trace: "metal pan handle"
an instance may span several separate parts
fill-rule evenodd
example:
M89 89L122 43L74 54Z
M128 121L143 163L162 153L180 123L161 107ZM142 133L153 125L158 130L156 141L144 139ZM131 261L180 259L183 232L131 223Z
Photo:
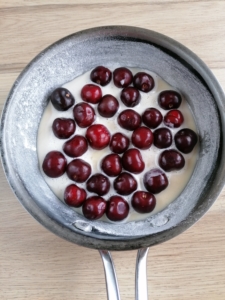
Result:
M149 249L150 248L143 248L138 250L136 262L135 282L135 300L148 300L148 294L147 277L147 273L146 269L147 265L147 256Z
M118 286L117 279L115 271L113 262L111 256L110 252L105 250L99 250L103 263L104 268L106 285L107 291L107 299L110 300L120 300L119 290Z
M146 271L147 263L147 257L149 249L150 248L143 248L138 250L136 262L135 283L135 300L148 300L147 274L147 269ZM110 300L120 300L119 290L115 271L113 262L111 256L110 252L105 250L99 250L103 263L104 268L106 285L107 291L107 299Z

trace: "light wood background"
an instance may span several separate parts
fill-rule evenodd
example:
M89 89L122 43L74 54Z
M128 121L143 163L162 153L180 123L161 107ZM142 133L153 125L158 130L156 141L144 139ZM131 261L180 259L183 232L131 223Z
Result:
M43 49L60 38L79 30L102 25L130 25L148 28L172 37L191 49L209 66L222 86L225 87L225 1L165 0L154 1L120 0L79 0L75 1L51 0L0 0L0 111L15 79L28 62ZM104 276L101 259L97 251L80 247L65 241L49 232L40 225L23 209L10 189L1 168L0 173L0 300L16 299L21 300L71 300L106 299ZM225 189L207 215L185 233L170 241L151 249L148 256L148 276L149 300L225 300ZM136 255L135 251L113 253L120 288L122 300L134 299L134 271Z

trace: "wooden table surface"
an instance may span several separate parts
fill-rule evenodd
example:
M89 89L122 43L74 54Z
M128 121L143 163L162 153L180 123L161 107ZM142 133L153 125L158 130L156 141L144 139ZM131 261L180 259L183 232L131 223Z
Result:
M225 1L169 0L150 1L124 0L79 0L75 1L51 0L0 0L0 31L1 35L0 50L0 110L1 110L11 87L18 75L30 60L51 43L71 33L91 27L105 25L129 25L142 27L160 32L182 43L196 53L212 70L224 89L225 85ZM21 206L9 187L1 166L0 173L0 299L37 300L71 300L106 299L103 266L98 252L72 244L52 234L35 221ZM225 188L217 201L206 215L194 226L183 234L165 243L151 249L148 256L148 278L149 300L225 300ZM112 252L116 267L122 300L134 299L134 272L136 255L136 251Z

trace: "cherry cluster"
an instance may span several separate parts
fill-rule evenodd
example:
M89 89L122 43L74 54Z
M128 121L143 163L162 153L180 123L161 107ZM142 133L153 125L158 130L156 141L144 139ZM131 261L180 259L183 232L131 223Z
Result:
M58 177L66 173L71 180L77 183L86 183L85 190L74 183L65 188L64 199L67 204L74 207L81 207L85 217L92 220L100 219L105 214L111 221L120 221L126 218L129 212L129 204L122 196L133 194L131 200L131 204L138 213L149 213L155 208L156 202L155 194L159 193L168 186L168 179L165 173L183 168L185 164L185 159L181 153L190 153L197 142L197 134L188 128L182 129L175 134L174 139L176 147L180 152L175 149L164 150L160 155L158 161L160 168L150 170L144 174L143 182L147 191L137 191L137 182L133 174L139 174L144 171L145 165L140 150L149 149L153 144L161 150L172 146L173 138L170 128L179 128L184 120L182 113L178 109L182 100L180 94L175 91L169 90L161 92L158 97L158 103L161 108L168 111L163 117L160 111L155 108L148 108L141 115L132 109L141 102L141 92L148 93L153 89L155 84L152 76L144 72L139 72L134 76L128 68L116 68L112 74L110 70L102 66L98 66L91 72L90 77L95 84L86 84L81 91L81 97L84 102L79 103L74 106L75 100L72 94L65 88L59 88L54 91L49 98L55 108L60 111L65 111L72 107L74 119L56 118L53 123L52 129L55 136L60 139L68 139L63 146L63 152L74 159L68 164L64 154L58 151L52 151L47 154L43 162L43 170L47 176L54 178ZM111 118L116 114L119 108L119 102L115 97L109 94L103 96L101 87L106 85L113 79L115 87L122 88L120 99L127 108L118 114L117 121L121 128L132 131L131 140L120 131L112 135L103 124L94 124L96 115L92 105L97 105L97 111L102 117ZM88 144L92 149L101 150L108 146L111 152L103 158L100 165L103 173L99 173L91 175L92 169L89 163L79 158L88 150ZM113 196L107 201L102 197L110 191L110 182L108 177L116 177L113 182L113 187L117 194ZM75 132L77 126L87 129L85 136L75 135L69 139ZM97 195L87 197L86 191ZM162 122L165 126L157 128ZM133 147L128 148L132 142Z

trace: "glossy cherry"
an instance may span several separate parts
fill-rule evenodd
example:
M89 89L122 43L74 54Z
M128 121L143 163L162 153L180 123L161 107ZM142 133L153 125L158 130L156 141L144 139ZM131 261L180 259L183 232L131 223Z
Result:
M91 220L95 220L99 219L103 216L105 212L107 207L107 203L102 197L98 196L94 196L87 198L84 202L82 208L83 215L88 219Z
M128 195L135 191L137 188L137 182L135 178L130 173L124 172L123 172L115 179L113 185L116 192L121 195Z
M70 137L70 136L74 134L76 127L75 123L73 119L61 118L56 118L53 123L52 125L52 129L55 136L60 139L66 139Z
M64 200L67 205L74 207L78 207L82 206L82 205L85 200L87 195L86 191L82 188L81 188L74 184L70 184L72 185L67 186L64 192Z
M100 87L96 85L92 84L88 84L84 86L81 91L81 97L84 101L92 104L96 104L97 103L101 100L102 96L102 92Z
M129 212L129 205L127 201L126 201L121 197L116 195L116 196L111 196L108 202L106 213L107 218L112 221L121 221L125 219L128 216Z
M152 169L145 173L143 180L144 185L148 192L155 194L161 193L160 192L167 188L168 184L169 184L168 179L166 175L162 170L155 168L156 169Z
M159 128L155 130L153 134L154 136L154 144L157 148L162 149L170 147L172 143L172 135L171 131L167 128Z
M101 173L97 173L97 174L92 175L88 180L86 184L86 187L89 192L92 192L97 194L101 196L107 194L110 188L110 183L108 178L102 174Z
M117 176L121 173L122 169L122 165L120 156L117 154L110 154L106 156L105 156L101 162L101 168L105 174L111 177L113 177Z
M88 148L88 144L86 138L81 135L75 135L73 138L65 142L63 146L63 150L65 153L67 155L71 157L77 157L81 156L86 152Z
M119 125L123 128L127 130L132 131L138 128L141 124L141 117L138 113L131 109L127 109L127 110L122 111L119 115L117 119Z
M147 93L147 92L151 91L154 87L155 83L154 84L154 80L152 76L144 72L139 72L134 76L133 81L133 83L134 87L135 87L143 92Z
M162 169L167 172L178 170L182 169L183 168L185 164L185 160L182 154L177 151L173 149L169 150L166 150L161 153L159 157L159 164Z
M127 87L131 84L133 79L133 75L131 71L128 69L124 67L122 67L114 70L113 75L113 80L116 87L121 88Z
M139 150L134 148L130 148L123 154L122 159L122 164L125 170L126 170L132 173L137 174L141 173L144 169L145 168L145 164L143 160L142 156Z
M142 214L145 213L149 213L153 211L156 205L156 199L154 195L148 192L142 191L138 191L134 193L131 200L132 207L133 207L135 211Z
M125 106L129 107L133 107L139 104L141 99L141 97L140 93L137 88L131 87L127 87L123 89L120 95L120 98L122 102L123 102Z
M106 118L110 118L114 116L117 111L119 107L119 103L117 99L113 96L109 94L103 96L99 103L97 108L100 115Z
M158 103L160 107L166 110L175 109L179 108L180 104L181 106L182 99L181 95L177 92L172 90L166 90L161 92L158 97Z
M65 173L67 165L67 161L65 157L61 152L57 151L50 151L45 157L42 166L42 168L44 172L48 177L55 178L62 176Z
M149 128L142 126L133 131L132 135L131 140L134 146L140 149L145 150L150 148L153 142L153 135L152 131Z
M106 86L111 80L112 75L111 71L107 68L103 66L98 66L92 70L90 76L91 80L96 83L102 86Z
M81 159L74 159L68 164L67 169L66 171L69 178L74 181L78 183L82 183L86 181L91 174L91 168L90 164Z
M197 135L193 130L186 128L184 128L177 132L174 137L175 144L178 150L186 154L190 153L194 148L198 140Z
M167 126L171 128L176 128L180 127L184 120L184 118L182 114L179 110L170 110L164 117L164 124Z
M145 125L150 128L153 129L157 128L161 123L163 119L161 112L158 109L154 108L147 108L142 115L142 120Z
M74 97L73 96L70 92L70 91L64 88L56 88L49 97L49 99L53 105L55 109L56 109L59 111L65 111L67 110L74 105L75 101Z
M121 133L118 132L113 135L112 135L109 147L110 147L111 151L115 153L120 154L124 152L128 149L130 142L128 137Z
M94 110L89 104L85 103L79 103L74 107L73 112L74 118L79 127L84 128L88 127L89 126L94 122L95 118L95 114Z
M93 149L99 150L103 149L109 145L110 141L110 134L108 130L104 125L100 124L94 124L89 127L86 132L86 137L90 145Z

